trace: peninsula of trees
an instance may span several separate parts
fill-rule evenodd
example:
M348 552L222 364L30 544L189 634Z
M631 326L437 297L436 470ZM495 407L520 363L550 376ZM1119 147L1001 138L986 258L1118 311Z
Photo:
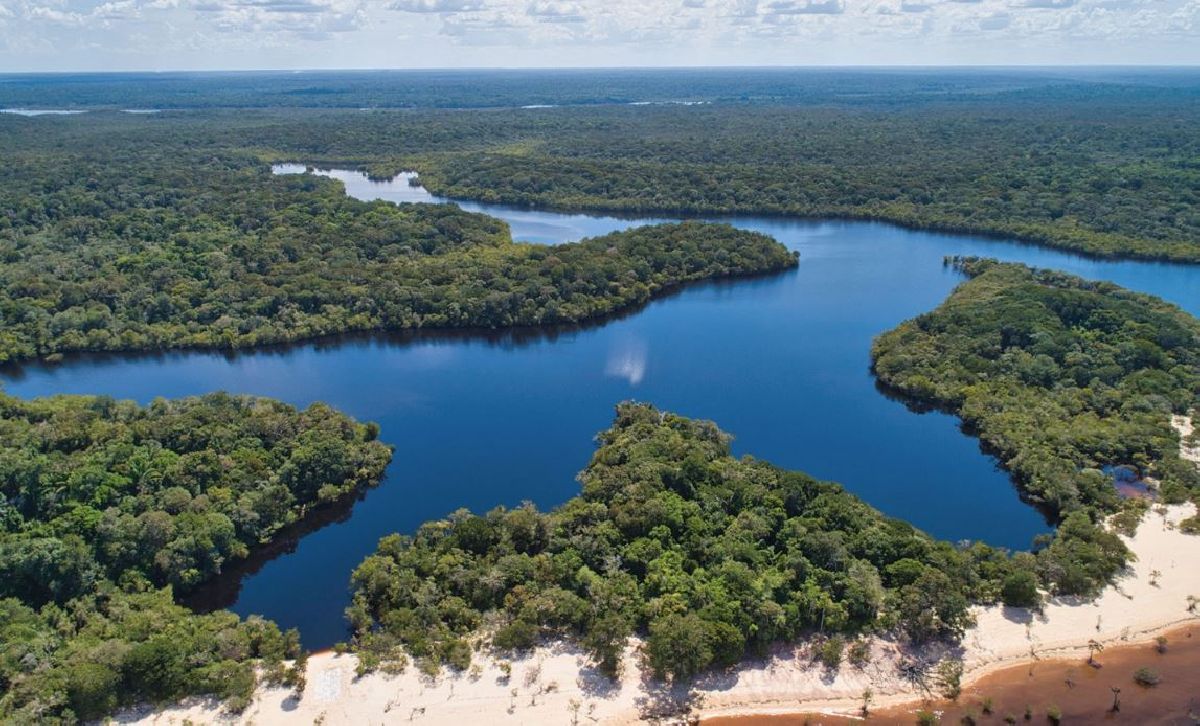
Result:
M377 438L377 426L360 424L320 403L301 411L269 399L213 394L198 398L156 401L145 407L104 397L66 396L23 401L0 394L0 721L7 723L58 723L103 716L122 704L173 701L190 694L211 694L235 701L248 697L256 683L255 666L261 666L268 681L299 677L282 669L281 660L299 656L299 637L257 617L242 621L227 611L199 616L173 602L173 596L203 583L313 507L377 483L392 454Z
M127 351L190 347L243 347L299 340L352 331L551 325L589 320L643 303L656 293L696 280L778 271L796 265L796 256L765 235L699 222L650 226L559 246L514 243L504 222L447 205L399 205L350 199L339 182L309 175L278 176L247 150L197 151L183 137L148 149L145 140L117 133L104 139L64 140L67 151L29 128L0 135L0 303L0 363L80 351Z
M1179 437L1170 424L1171 414L1187 414L1200 403L1200 321L1170 303L1105 282L1093 282L1058 272L976 258L947 260L970 277L940 307L878 337L873 348L874 369L881 382L915 401L951 410L1001 459L1026 497L1061 522L1056 538L1039 554L1042 577L1062 593L1091 593L1114 574L1124 559L1099 540L1098 520L1121 507L1110 468L1129 467L1155 485L1165 502L1180 502L1200 493L1200 470L1181 458Z
M815 633L835 634L894 629L917 641L960 635L970 622L968 606L971 601L1027 603L1036 598L1033 557L1012 556L978 543L964 549L933 539L904 522L888 518L836 485L729 453L729 437L712 424L662 412L647 404L623 403L581 479L582 493L548 513L529 506L477 515L464 511L422 526L414 537L391 535L353 573L354 600L348 614L355 631L355 645L366 669L416 658L422 667L468 667L475 639L483 632L489 645L501 650L529 648L547 635L576 638L603 671L616 672L628 637L643 634L648 662L658 675L684 678L711 667L730 665L775 643Z
M1119 499L1110 467L1130 466L1155 485L1162 500L1176 503L1200 492L1200 471L1182 459L1170 415L1192 410L1200 395L1200 322L1159 299L1057 273L968 258L953 262L970 277L942 306L879 337L873 351L875 370L881 381L917 402L942 406L958 414L1005 463L1027 497L1056 518L1057 531L1035 541L1031 552L1010 553L983 545L940 542L867 506L840 486L729 453L729 438L712 424L663 413L646 404L624 403L581 479L582 493L549 513L527 506L477 515L463 510L421 527L414 537L388 536L353 574L354 601L348 612L364 668L393 665L414 656L423 668L468 667L478 639L499 650L529 648L545 637L574 637L604 671L615 672L629 636L642 635L647 662L658 675L682 678L805 635L890 631L915 641L958 637L969 623L968 604L997 602L1030 608L1051 595L1092 595L1111 582L1130 554L1105 518L1128 507L1127 526L1145 509Z

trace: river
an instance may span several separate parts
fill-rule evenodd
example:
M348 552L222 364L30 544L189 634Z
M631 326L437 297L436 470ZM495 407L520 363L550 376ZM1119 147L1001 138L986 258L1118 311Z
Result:
M693 417L710 418L735 436L734 450L839 482L887 514L908 520L936 536L1023 549L1049 525L1035 509L1021 502L1008 477L950 415L913 412L878 391L868 368L872 337L938 304L962 278L942 265L943 255L983 255L1054 268L1152 293L1200 314L1200 267L1144 262L1106 262L1013 242L908 230L881 223L742 216L725 221L771 235L801 255L798 268L768 277L694 285L614 320L583 328L551 331L357 336L240 353L198 351L143 355L89 355L1 370L7 392L24 397L64 393L105 394L142 401L222 390L276 397L300 406L322 400L362 420L375 420L396 452L385 482L351 506L325 513L244 564L231 568L197 598L197 604L270 617L284 627L300 627L305 646L320 649L344 638L349 574L384 534L413 531L420 523L465 506L477 511L528 500L550 508L576 493L575 474L590 460L595 434L609 425L615 403L632 397ZM660 220L558 213L463 202L462 207L508 220L516 239L555 244ZM441 202L404 176L374 183L358 172L330 171L355 198ZM278 173L303 172L295 165L276 167Z

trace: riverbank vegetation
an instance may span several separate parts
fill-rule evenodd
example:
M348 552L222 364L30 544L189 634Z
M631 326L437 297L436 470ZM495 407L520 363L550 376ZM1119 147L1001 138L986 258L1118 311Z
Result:
M52 356L73 351L138 350L184 347L244 347L363 330L522 326L575 323L642 303L658 292L693 280L774 271L796 264L794 255L764 235L697 222L641 228L556 247L511 242L504 222L444 205L398 205L349 199L338 182L306 175L276 176L245 153L219 156L173 151L148 152L128 148L78 157L36 154L13 158L0 173L0 203L8 229L0 231L0 361Z
M834 484L729 453L729 437L709 422L686 419L643 404L620 404L613 427L599 436L600 446L580 477L582 493L549 513L527 506L477 515L464 511L422 526L414 537L390 536L353 573L354 600L348 612L364 667L389 666L413 656L424 666L467 668L479 633L496 649L525 649L548 635L576 638L603 671L616 672L626 640L636 632L645 638L646 661L658 675L683 678L714 666L729 665L774 643L814 633L831 634L893 629L916 641L959 636L969 624L968 602L1013 598L1013 604L1030 604L1021 585L1033 572L1029 555L1009 556L979 543L963 549L931 538L904 522L886 517Z
M844 77L841 89L819 71L806 78L768 73L779 93L768 96L754 80L729 78L723 94L712 77L676 88L675 98L694 90L712 102L696 105L658 104L629 106L600 102L584 107L436 111L377 111L351 116L326 112L248 132L271 159L355 165L380 178L414 168L427 188L440 195L547 208L681 214L771 214L887 220L915 228L1009 236L1091 255L1200 262L1200 172L1193 161L1200 152L1200 81L1195 74L1048 79L1029 74L1006 78L893 73Z
M390 450L376 439L377 427L361 424L318 403L302 411L268 399L213 394L198 398L156 401L145 407L104 397L65 396L24 401L0 395L0 652L0 721L22 723L49 723L102 716L122 704L171 701L190 694L212 694L222 698L247 698L256 683L254 664L265 666L268 678L283 679L282 658L298 656L298 637L258 618L241 621L229 612L199 616L173 602L173 595L194 588L313 507L377 483L390 459Z
M389 174L402 167L417 169L426 188L447 196L568 209L599 209L643 213L760 213L892 221L912 228L1006 236L1097 256L1200 262L1200 173L1193 162L1200 126L1180 119L1197 111L1195 96L1143 91L1127 95L1083 97L1049 91L955 103L782 108L705 106L593 111L553 110L522 118L521 139L484 148L421 151L386 165L386 156L362 157L347 143L339 156L361 159L375 174ZM508 126L494 114L484 121Z
M1194 497L1200 489L1200 470L1180 457L1180 440L1171 425L1171 415L1190 411L1200 400L1200 322L1171 304L1103 282L1094 282L1061 273L967 257L950 261L970 277L942 305L878 337L872 352L875 373L885 385L920 403L942 407L956 414L1010 470L1025 496L1061 521L1056 537L1038 555L1040 575L1060 593L1089 594L1108 581L1124 561L1124 547L1096 526L1101 518L1122 507L1111 472L1114 467L1132 467L1140 478L1156 481L1161 498L1171 503Z

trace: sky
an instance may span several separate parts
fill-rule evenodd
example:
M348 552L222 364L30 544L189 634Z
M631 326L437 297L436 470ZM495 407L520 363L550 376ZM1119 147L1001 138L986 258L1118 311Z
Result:
M50 0L0 0L0 72L42 71L666 66L767 65L919 65L1200 64L1200 0Z

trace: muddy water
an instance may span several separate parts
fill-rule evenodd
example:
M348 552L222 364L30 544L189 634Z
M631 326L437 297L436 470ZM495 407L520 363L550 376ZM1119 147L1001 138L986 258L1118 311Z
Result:
M1110 647L1097 656L1098 669L1087 664L1085 659L1043 661L1012 666L987 675L965 688L957 702L939 700L872 712L867 723L915 724L920 708L938 714L940 724L1005 724L1010 717L1016 724L1051 724L1047 714L1053 706L1062 711L1061 724L1164 724L1193 726L1200 723L1200 624L1168 632L1166 651L1159 654L1154 642ZM863 720L812 714L706 718L702 726L780 726L802 724L863 724ZM1151 688L1140 686L1134 681L1134 672L1144 667L1154 670L1161 678L1160 684ZM1120 689L1120 711L1112 712L1113 687ZM991 699L990 715L983 712L984 699Z

